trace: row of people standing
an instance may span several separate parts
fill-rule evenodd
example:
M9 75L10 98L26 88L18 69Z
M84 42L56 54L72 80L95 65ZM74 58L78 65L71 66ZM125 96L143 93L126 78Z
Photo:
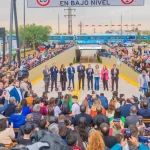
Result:
M82 90L84 90L85 76L86 74L87 76L88 90L93 90L93 82L94 84L94 90L99 90L100 88L100 78L102 81L104 90L108 89L109 72L106 66L103 66L102 70L100 70L98 63L93 70L92 66L91 68L91 64L88 64L88 68L86 69L84 65L81 62L77 68L78 75L79 89L80 91L82 85ZM69 83L68 88L71 88L75 89L75 68L74 68L72 63L70 63L70 66L66 69L64 64L62 64L60 70L57 68L55 62L49 70L48 65L46 65L44 70L43 70L45 86L45 92L49 92L48 90L50 81L51 79L51 91L53 91L54 83L56 91L58 89L57 84L57 74L60 73L60 80L62 91L65 91L66 89L67 75L68 73L68 77ZM119 70L117 69L115 64L114 67L111 71L112 85L112 91L114 88L114 82L116 82L116 90L118 90L118 80ZM72 87L71 85L72 83ZM82 84L81 83L82 81Z

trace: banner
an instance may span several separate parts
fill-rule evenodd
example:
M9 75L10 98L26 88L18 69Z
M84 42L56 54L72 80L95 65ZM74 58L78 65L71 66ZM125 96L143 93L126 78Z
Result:
M97 50L102 49L102 45L78 45L79 50Z
M143 6L145 2L145 0L27 0L27 4L28 8L38 8L55 7L96 7L113 6Z

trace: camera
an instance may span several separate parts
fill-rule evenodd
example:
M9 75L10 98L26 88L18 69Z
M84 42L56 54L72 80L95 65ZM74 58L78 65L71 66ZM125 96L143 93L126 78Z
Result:
M129 140L130 137L131 139L131 133L130 129L126 129L125 131L124 138L128 140Z
M115 122L120 122L120 118L116 118L112 121Z
M138 119L139 125L143 125L143 119L141 118Z

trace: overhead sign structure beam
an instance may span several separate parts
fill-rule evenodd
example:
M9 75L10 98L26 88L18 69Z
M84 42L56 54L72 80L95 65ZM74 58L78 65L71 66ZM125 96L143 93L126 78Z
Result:
M97 7L114 6L144 6L145 0L27 0L27 4L28 8L38 8L55 7Z

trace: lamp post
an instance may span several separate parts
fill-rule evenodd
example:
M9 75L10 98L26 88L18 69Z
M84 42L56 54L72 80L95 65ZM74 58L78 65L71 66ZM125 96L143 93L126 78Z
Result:
M26 40L26 26L25 28L26 22L25 23L26 19L26 8L25 3L26 5L25 0L24 1L24 39L23 43L24 51L24 59L26 55L26 50L25 46Z

